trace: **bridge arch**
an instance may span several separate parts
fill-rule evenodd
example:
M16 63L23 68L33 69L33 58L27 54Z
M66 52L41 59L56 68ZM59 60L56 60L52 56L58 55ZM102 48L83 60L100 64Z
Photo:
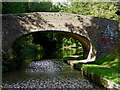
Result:
M43 31L51 31L49 32L59 31L63 34L63 32L67 32L65 33L66 35L68 34L77 39L82 43L84 50L84 58L88 60L95 60L95 57L99 58L104 56L108 54L110 50L115 43L116 41L113 40L111 41L112 36L108 35L110 30L116 33L116 30L119 30L119 23L116 21L100 18L87 16L75 14L64 13L46 12L35 12L33 13L14 14L6 14L2 16L2 47L4 52L7 52L11 45L13 41L22 36L26 34L28 34L32 32ZM113 36L117 39L117 35ZM105 33L108 32L108 34Z
M31 34L40 32L41 33L55 33L65 35L63 36L68 36L73 37L73 38L78 40L81 44L83 48L83 61L84 59L86 63L89 59L89 61L94 61L96 57L96 49L95 48L89 39L81 35L75 33L64 31L60 30L62 31L56 30L52 31L48 30L44 31L41 31L37 30L39 31L30 32L26 34L21 34L16 37L11 43L10 47L8 48L11 48L18 39L19 41L19 38L30 35Z

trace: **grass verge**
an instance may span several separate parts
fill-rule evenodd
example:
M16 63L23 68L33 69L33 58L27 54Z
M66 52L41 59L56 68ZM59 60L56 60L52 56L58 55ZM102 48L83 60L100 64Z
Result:
M111 81L112 82L119 84L120 84L120 66L119 68L120 64L120 56L118 55L116 55L112 53L110 54L109 54L106 56L96 60L96 61L93 62L88 64L77 63L75 66L77 66L77 70L78 69L81 67L82 67L89 71L94 73L95 74L99 76L101 76Z
M120 84L120 80L119 79L120 77L119 70L111 68L104 67L99 65L91 64L83 64L83 67L87 70L94 73L95 74L99 76L101 76L111 81L112 82L116 82L114 83Z
M120 56L116 55L118 56L112 54L108 54L108 55L96 60L97 61L91 62L98 65L102 65L107 66L120 70L120 66L119 68L120 64Z

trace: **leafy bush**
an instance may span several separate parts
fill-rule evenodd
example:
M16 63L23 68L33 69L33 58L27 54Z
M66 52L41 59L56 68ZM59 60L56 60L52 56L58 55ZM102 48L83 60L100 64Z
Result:
M28 11L26 10L27 6L25 2L2 2L2 12L3 14L7 14L20 13L24 13Z
M2 5L2 12L3 14L7 14L22 13L37 12L50 12L50 11L54 12L58 12L59 11L59 7L56 7L56 6L51 3L53 2L3 2Z
M84 15L88 15L96 17L100 17L114 20L120 20L120 16L117 15L116 12L119 11L120 7L119 8L120 4L119 2L71 2L71 5L69 5L66 3L63 4L63 5L59 3L57 5L53 5L53 3L51 2L3 2L2 5L2 13L4 14L19 13L37 12L60 12L58 11L64 12L78 14Z
M29 59L30 59L36 56L37 53L39 53L43 52L43 50L42 46L38 45L33 43L33 36L31 35L27 35L29 36L23 37L21 38L16 41L13 47L13 51L17 54L15 54L16 56L24 59L24 60Z
M33 39L32 35L27 35L29 36L23 37L15 41L12 47L5 56L4 54L3 57L3 63L2 61L3 72L9 71L13 70L17 67L25 60L31 59L32 57L32 59L36 58L36 57L39 52L39 55L42 51L42 54L44 50L43 49L40 45L35 45L37 44L32 43Z
M45 12L56 11L54 12L59 11L59 8L57 8L51 3L53 2L32 2L30 3L29 1L28 5L29 3L29 11L32 12Z
M71 4L69 7L68 5L62 6L61 4L61 8L62 10L60 11L71 13L84 15L88 15L96 17L100 17L114 20L120 20L120 15L119 17L116 13L119 9L119 3L117 2L71 2Z

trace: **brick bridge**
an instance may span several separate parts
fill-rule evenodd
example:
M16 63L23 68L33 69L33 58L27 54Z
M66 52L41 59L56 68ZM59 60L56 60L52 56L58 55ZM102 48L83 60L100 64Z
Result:
M87 62L88 60L91 61L95 60L96 57L99 58L104 56L109 53L110 49L111 51L112 46L114 46L118 35L117 30L119 30L119 26L120 26L117 21L105 19L103 18L93 17L75 14L64 13L46 12L36 12L34 13L13 14L6 14L2 16L2 40L3 52L7 52L10 48L12 45L14 41L23 36L32 33L40 31L41 32L55 32L70 36L76 38L74 39L78 39L81 43L83 47L83 49L84 61ZM80 61L79 59L78 61Z

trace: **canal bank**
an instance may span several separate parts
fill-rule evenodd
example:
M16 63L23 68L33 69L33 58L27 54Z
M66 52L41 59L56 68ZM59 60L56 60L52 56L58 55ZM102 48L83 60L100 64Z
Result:
M102 86L108 89L113 89L118 90L120 89L119 74L120 76L119 71L120 70L118 70L114 68L112 68L108 66L98 65L93 62L85 63L77 63L75 59L74 61L70 60L66 61L68 60L64 61L66 62L72 66L73 68L78 70L82 72L85 77L86 77L91 81L92 81L100 86Z
M84 64L83 67L80 67L78 64L78 67L76 63L74 66L75 69L82 71L82 72L88 79L93 81L95 83L101 86L104 86L105 88L112 89L110 88L118 90L120 89L120 85L116 83L112 82L101 75L97 75L93 70L93 72L88 70L89 69L85 68ZM90 68L89 66L88 68ZM101 71L100 72L101 74Z

